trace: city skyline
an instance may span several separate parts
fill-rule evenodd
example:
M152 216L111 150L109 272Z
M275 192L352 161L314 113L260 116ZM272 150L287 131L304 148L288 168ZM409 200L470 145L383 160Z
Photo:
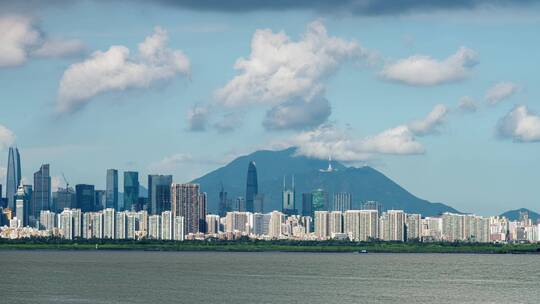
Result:
M236 157L262 149L299 148L299 154L322 159L332 158L351 166L371 165L416 195L433 202L444 202L465 213L492 214L523 207L538 211L540 170L538 159L540 132L540 96L535 60L540 50L536 29L540 22L537 2L506 1L492 5L481 0L467 5L425 7L413 1L397 8L385 5L360 7L348 1L334 8L326 5L268 6L247 5L241 12L210 5L175 5L90 1L67 4L61 1L52 5L1 2L0 30L18 29L0 40L10 51L0 53L0 113L0 179L3 192L15 193L17 185L3 185L12 165L8 163L9 146L16 145L20 151L24 184L33 184L33 174L44 164L51 164L51 187L64 187L63 172L71 184L89 184L106 191L105 169L139 172L139 184L147 185L147 175L173 175L174 181L182 184L224 165ZM108 69L87 70L88 66L114 57L117 79L106 77ZM112 177L112 205L116 188L123 192L123 177ZM302 205L297 193L296 206Z

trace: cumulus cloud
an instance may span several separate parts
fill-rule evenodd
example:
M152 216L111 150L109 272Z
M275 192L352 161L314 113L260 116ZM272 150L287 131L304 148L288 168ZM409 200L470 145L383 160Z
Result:
M540 141L540 116L532 112L524 105L517 106L508 113L498 122L497 131L499 136L503 138L510 138L517 142L536 142Z
M443 123L445 118L449 112L449 110L446 106L442 104L437 104L433 109L424 119L416 120L408 124L409 130L416 135L421 136L430 134L437 133L437 128Z
M15 142L15 134L9 129L3 125L0 124L0 151L6 149L10 146Z
M350 130L339 129L333 125L327 124L319 127L313 130L302 132L292 139L291 144L297 147L297 154L315 158L324 159L331 155L334 159L342 161L352 162L368 160L375 155L387 154L394 155L402 155L421 154L425 152L424 147L415 139L414 135L407 127L403 125L386 130L376 135L363 138L358 138L353 135Z
M416 55L385 65L380 75L385 79L415 86L432 86L461 80L467 77L472 69L478 62L478 55L474 50L464 47L460 47L456 53L443 60L438 60L429 56L421 55Z
M203 106L198 106L198 105L193 107L189 110L187 119L188 121L188 130L191 131L202 131L206 130L207 123L208 117L208 108Z
M251 55L247 58L239 58L233 67L240 73L216 92L216 98L220 104L230 107L241 106L249 104L278 104L294 98L300 97L308 100L321 94L324 90L324 80L337 71L342 64L351 60L369 59L373 57L372 53L355 42L329 36L324 25L321 21L314 21L307 26L307 30L298 41L294 41L283 32L275 33L270 29L257 30L253 36L251 43Z
M464 96L462 97L461 97L458 103L458 109L463 112L476 112L478 108L474 99L469 96Z
M218 132L223 133L230 132L234 130L240 126L242 122L242 114L237 112L231 112L223 114L219 121L215 122L213 126Z
M487 90L485 95L485 99L489 104L494 105L510 97L516 93L520 89L515 83L509 82L499 82Z
M168 34L163 28L156 27L153 34L145 38L143 42L138 45L138 56L132 56L129 49L125 46L117 45L111 46L106 52L98 51L94 52L89 58L81 62L70 65L64 73L59 86L57 108L58 112L65 113L76 111L88 103L92 97L111 91L119 91L134 88L147 88L159 81L171 79L178 75L188 75L190 70L190 62L182 51L168 48Z
M264 127L269 130L300 129L315 127L320 125L326 122L331 113L331 106L327 99L322 97L317 97L310 100L305 100L301 98L296 98L275 106L266 112L266 116L263 122Z
M0 35L0 67L6 67L17 66L23 64L32 56L47 57L60 57L81 52L84 46L79 40L66 40L59 38L49 38L47 34L38 26L33 18L17 15L9 15L5 16L0 16L0 31L3 35Z

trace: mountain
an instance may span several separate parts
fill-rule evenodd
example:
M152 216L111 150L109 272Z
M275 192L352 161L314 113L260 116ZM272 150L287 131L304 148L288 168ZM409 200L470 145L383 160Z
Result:
M519 208L521 209L512 210L502 213L501 216L503 216L513 221L521 219L520 218L520 212L528 212L529 218L532 219L533 223L537 222L540 218L540 214L525 208Z
M372 200L382 203L384 209L400 209L410 213L420 213L426 216L438 215L444 212L459 212L454 209L441 203L432 203L414 196L380 172L368 166L358 168L346 166L336 161L331 162L334 172L323 172L319 169L328 168L328 161L309 158L295 155L295 147L279 151L262 150L237 158L225 166L220 168L192 181L201 185L201 190L208 193L208 210L213 213L217 212L221 183L230 198L234 199L239 196L245 196L247 169L250 161L255 160L258 176L259 193L264 193L264 211L281 210L281 193L283 186L283 178L287 175L287 186L291 185L291 174L295 176L297 208L301 208L301 194L318 189L323 189L329 193L330 206L332 202L332 196L334 192L348 192L352 194L353 202L353 208L359 208L360 202Z

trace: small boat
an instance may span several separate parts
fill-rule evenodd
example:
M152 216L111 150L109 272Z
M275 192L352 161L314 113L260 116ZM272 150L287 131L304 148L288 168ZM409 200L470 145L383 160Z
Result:
M368 251L364 249L357 252L360 254L367 254L368 252Z

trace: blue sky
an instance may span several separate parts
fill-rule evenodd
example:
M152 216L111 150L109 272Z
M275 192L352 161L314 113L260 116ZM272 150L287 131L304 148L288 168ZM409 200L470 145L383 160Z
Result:
M211 0L205 8L171 3L147 4L137 1L97 1L57 2L50 5L19 6L1 3L0 32L11 32L0 39L0 130L0 173L5 174L8 146L15 143L21 151L23 175L29 180L42 163L49 163L57 182L63 171L71 183L92 183L103 189L106 168L141 171L143 184L148 173L172 173L176 182L186 182L223 164L235 157L262 148L277 149L295 144L303 155L322 158L331 156L355 166L372 165L419 197L446 203L465 212L492 214L520 207L540 210L540 159L540 97L538 70L540 66L539 7L533 3L521 7L505 0L503 7L487 7L479 0L465 7L449 8L442 4L436 9L412 6L387 13L359 9L331 9L317 1L292 7L250 6L243 10L218 8ZM245 1L231 1L240 7Z

